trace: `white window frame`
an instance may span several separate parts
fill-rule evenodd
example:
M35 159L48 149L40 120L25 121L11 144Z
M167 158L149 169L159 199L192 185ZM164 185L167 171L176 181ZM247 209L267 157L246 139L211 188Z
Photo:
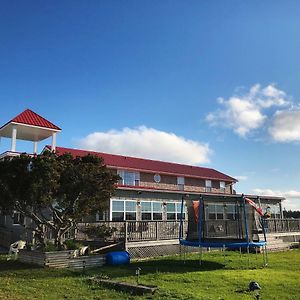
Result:
M126 170L117 170L117 174L121 177L121 179L120 181L122 185L135 186L139 186L140 178L140 174L141 173L132 171ZM129 184L126 183L125 180L126 173L129 173L133 175L133 185Z
M181 209L178 209L178 207L180 208L182 202L180 201L170 201L166 202L166 220L169 221L174 221L172 220L176 221L181 219L176 217L178 216L177 215L181 213ZM175 204L175 208L174 212L168 212L167 208L167 204ZM183 203L183 213L185 217L184 220L186 219L187 213L185 203ZM175 219L168 219L168 213L174 213L175 215Z
M177 185L179 190L184 190L185 180L185 178L181 176L178 176L177 179Z
M205 180L205 191L207 192L211 192L212 188L212 180Z
M221 192L225 192L226 190L226 185L225 181L220 181L220 190Z
M114 198L110 199L110 207L109 220L113 222L112 217L113 212L122 212L123 214L123 221L126 221L126 212L132 212L136 214L136 219L137 217L137 207L136 207L135 211L126 210L126 202L135 202L136 206L137 206L137 202L135 200L131 199L117 199ZM123 202L123 211L113 211L112 206L113 201L122 202Z

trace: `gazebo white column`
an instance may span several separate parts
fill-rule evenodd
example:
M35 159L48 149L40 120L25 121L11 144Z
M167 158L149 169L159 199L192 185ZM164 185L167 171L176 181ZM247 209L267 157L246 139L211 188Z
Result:
M52 136L51 151L55 151L56 149L56 132L54 132L53 131Z
M39 142L35 141L33 143L33 154L37 154L38 148L38 143Z
M16 152L16 144L17 132L17 128L18 127L14 126L12 128L11 144L11 150L12 152Z

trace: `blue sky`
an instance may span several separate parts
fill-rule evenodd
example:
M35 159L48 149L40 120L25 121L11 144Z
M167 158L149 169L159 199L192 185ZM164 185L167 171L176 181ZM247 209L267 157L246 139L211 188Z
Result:
M300 105L300 33L300 1L96 1L8 1L3 0L0 4L0 97L1 108L0 122L4 123L25 109L30 108L64 129L58 138L58 144L63 146L87 148L96 150L192 164L215 168L240 179L236 189L240 192L285 195L288 199L284 206L300 209ZM10 141L2 141L0 152L5 151ZM17 150L26 149L30 146L19 143Z

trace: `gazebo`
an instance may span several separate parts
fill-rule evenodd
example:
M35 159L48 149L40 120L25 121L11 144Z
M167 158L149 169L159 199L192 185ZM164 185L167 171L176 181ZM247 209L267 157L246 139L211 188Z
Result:
M60 128L51 122L29 109L27 109L21 113L2 126L0 129L0 138L11 138L11 146L10 150L0 154L0 159L9 156L18 156L21 152L17 152L16 148L17 140L33 141L33 154L37 154L38 148L38 142L39 142L52 136L51 151L55 151L56 147L56 136L61 130Z

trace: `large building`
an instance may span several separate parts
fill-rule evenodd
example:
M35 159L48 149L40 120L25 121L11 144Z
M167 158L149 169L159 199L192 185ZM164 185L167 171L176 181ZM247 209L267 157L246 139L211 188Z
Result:
M203 195L230 195L235 194L234 185L238 180L214 169L133 157L60 147L56 147L56 136L61 130L60 128L34 112L27 109L0 128L0 137L11 138L11 148L0 153L0 159L21 155L16 146L18 139L33 142L33 154L37 154L38 142L51 137L52 141L50 146L46 146L42 151L54 151L58 155L69 153L75 156L83 156L90 153L103 158L105 165L122 178L118 183L115 195L110 201L108 211L100 212L95 216L91 216L89 221L111 221L140 220L144 221L151 220L179 220L180 208L182 199L196 199ZM246 195L253 200L264 210L270 210L273 218L282 218L281 202L285 198L253 195ZM0 225L19 233L23 230L17 226L22 226L26 220L16 211L13 216L0 216ZM222 205L215 204L209 207L209 219L228 219L232 213Z

